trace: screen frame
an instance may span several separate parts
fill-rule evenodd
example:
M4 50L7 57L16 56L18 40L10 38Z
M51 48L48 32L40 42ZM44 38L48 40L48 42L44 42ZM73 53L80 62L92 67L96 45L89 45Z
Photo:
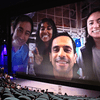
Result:
M10 13L8 17L8 21L7 26L9 27L7 31L9 32L11 31L10 28L10 20L11 22L10 18L16 16L23 14L32 12L41 10L50 8L63 5L73 3L81 1L79 0L74 0L74 1L72 0L68 2L69 1L62 0L65 2L57 1L57 3L55 3L56 1L55 2L51 1L48 2L50 3L43 1L40 6L37 1L35 6L35 4L33 4L32 0L31 2L23 3L24 6L21 5L23 4L21 4L14 6L13 6L8 9L9 13ZM95 83L91 84L88 84L89 81L84 84L82 81L80 83L76 82L68 81L70 82L61 81L54 79L55 80L51 79L46 79L42 77L37 77L39 78L29 75L31 76L23 75L18 73L17 75L16 73L17 77L22 78L33 80L34 80L42 82L52 83L62 85L68 86L81 88L95 90L100 91L100 87L99 85L95 85ZM12 46L11 45L11 40L10 33L9 34L8 41L10 41L10 43L8 45ZM9 54L10 54L11 54L11 49L12 48L8 49ZM11 58L10 55L9 55L9 59L7 59L11 62ZM9 63L8 62L8 66L12 66L11 65L11 63ZM27 5L31 5L27 8L25 6ZM11 72L11 67L10 68L10 74ZM11 9L15 9L16 10L11 10ZM82 1L84 0L80 0ZM19 5L19 9L18 7ZM19 13L16 13L17 12Z

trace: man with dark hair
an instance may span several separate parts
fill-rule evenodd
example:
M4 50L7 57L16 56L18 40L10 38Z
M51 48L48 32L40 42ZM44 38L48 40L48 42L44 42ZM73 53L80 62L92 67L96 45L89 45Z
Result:
M78 72L78 67L75 66L77 56L76 51L76 47L74 42L70 35L66 32L61 32L63 33L58 33L58 34L53 40L50 44L50 55L49 53L50 59L51 64L52 62L53 68L53 73L55 78L58 79L68 80L77 79L78 77L77 70Z
M25 72L26 74L26 69L28 62L28 57L29 49L26 43L29 37L33 30L33 22L31 18L29 16L25 15L22 15L18 17L17 18L14 23L13 25L13 29L12 42L12 71L14 72L18 71Z

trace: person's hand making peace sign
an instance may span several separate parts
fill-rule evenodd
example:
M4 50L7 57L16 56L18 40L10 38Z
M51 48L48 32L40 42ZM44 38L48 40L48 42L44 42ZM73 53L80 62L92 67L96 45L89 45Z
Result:
M37 46L35 50L36 50L35 54L33 51L33 53L35 56L35 61L39 66L43 60L43 58L39 53Z

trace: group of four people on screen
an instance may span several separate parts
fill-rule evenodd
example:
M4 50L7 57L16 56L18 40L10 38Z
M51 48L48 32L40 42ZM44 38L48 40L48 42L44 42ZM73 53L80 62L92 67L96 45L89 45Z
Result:
M34 68L36 75L37 76L41 77L41 76L54 78L55 79L66 80L83 79L90 80L94 81L94 80L99 82L100 80L100 65L100 60L99 62L100 56L100 10L99 8L94 10L87 16L86 24L87 22L86 31L86 41L85 46L80 49L80 54L77 58L76 47L75 43L73 40L70 35L66 32L64 32L58 33L57 30L56 26L53 20L49 18L46 18L42 19L38 26L36 33L36 47L34 51L33 50L34 57L34 61L35 65ZM33 30L33 23L32 19L28 16L27 15L18 16L14 23L13 27L12 42L12 70L14 71L18 71L22 72L22 71L26 73L26 68L28 64L28 59L29 59L28 55L29 51L28 45L26 43L29 37ZM82 74L78 73L80 68L82 69Z

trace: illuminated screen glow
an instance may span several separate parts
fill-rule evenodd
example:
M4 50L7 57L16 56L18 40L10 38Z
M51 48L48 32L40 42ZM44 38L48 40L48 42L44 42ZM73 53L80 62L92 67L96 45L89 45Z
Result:
M40 22L43 18L51 18L54 22L56 26L58 32L63 32L67 31L73 39L75 41L76 45L77 60L80 54L80 48L84 47L86 42L86 35L85 31L86 25L86 18L90 11L91 12L96 6L97 8L97 3L95 3L99 1L99 0L86 0L82 1L70 4L62 5L57 7L53 7L51 8L38 11L34 12L30 12L24 15L27 15L32 18L34 26L34 30L30 36L26 44L28 45L29 51L21 49L23 50L23 52L19 51L17 52L20 52L24 54L26 52L30 52L28 53L28 59L23 63L18 60L15 59L14 61L16 62L16 66L14 66L14 68L13 72L19 73L23 73L29 76L37 77L41 77L47 79L59 80L59 78L56 79L54 75L53 67L50 62L49 53L44 49L43 54L40 53L42 50L39 51L39 48L37 52L36 46L37 48L36 41L36 32L38 28L39 27L37 27ZM79 66L78 70L75 72L78 76L79 78L74 77L77 81L78 79L77 83L81 81L79 80L82 80L83 84L93 84L91 83L95 80L90 80L84 76L82 71L83 71L82 67ZM40 54L41 55L45 58L41 59L43 58L40 59L43 60L40 65L36 63L40 63L39 60L36 62L36 60L35 60L37 56L35 56L35 54L38 55ZM68 80L64 78L64 79L60 77L60 79L61 81L76 82L75 80L73 81L68 79ZM12 23L15 21L13 20L12 19L11 26L11 34L13 33L12 30ZM18 57L21 58L21 56L17 54L13 54ZM40 41L40 45L42 49L45 48L44 46L41 46L41 42ZM98 84L94 82L93 85L98 85ZM46 35L43 37L45 38L48 36ZM21 64L19 65L17 65L17 62ZM23 55L23 57L26 56L27 56L27 55ZM79 8L80 6L80 9L76 9ZM3 50L6 51L6 49ZM91 81L91 82L89 82L87 81ZM93 7L91 6L94 5ZM13 64L12 67L13 69ZM50 25L49 27L51 27ZM12 59L14 59L13 57ZM49 59L49 63L48 61ZM99 7L99 4L98 5Z

